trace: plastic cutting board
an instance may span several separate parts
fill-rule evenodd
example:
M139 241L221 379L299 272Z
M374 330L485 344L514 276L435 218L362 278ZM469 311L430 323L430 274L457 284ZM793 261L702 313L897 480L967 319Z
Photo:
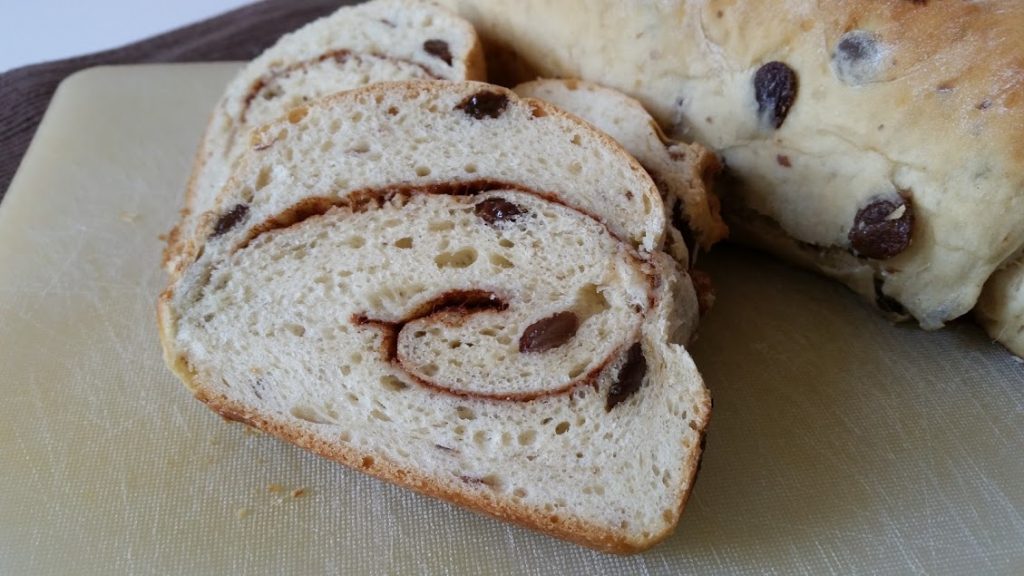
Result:
M228 64L98 68L78 74L63 83L0 209L0 574L652 574L1024 574L1024 366L966 322L930 334L881 319L842 287L737 248L722 247L701 258L718 286L718 300L693 351L716 400L704 463L692 500L675 535L645 555L621 558L592 552L401 490L223 421L192 398L162 365L155 327L154 299L163 286L159 238L174 222L196 143L216 98L237 66Z

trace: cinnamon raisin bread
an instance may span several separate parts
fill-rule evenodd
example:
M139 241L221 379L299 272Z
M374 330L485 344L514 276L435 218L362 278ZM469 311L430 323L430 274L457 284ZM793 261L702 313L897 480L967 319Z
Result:
M657 188L643 169L610 138L551 105L482 83L383 83L329 97L259 129L219 198L219 213L204 223L205 240L159 301L161 332L167 363L201 401L229 419L242 421L361 471L458 504L602 550L624 553L646 549L672 532L692 487L711 399L685 347L696 324L697 302L687 272L662 250L667 224Z
M200 215L210 209L234 162L245 148L250 129L282 116L289 110L318 97L380 81L413 79L462 80L485 80L486 76L482 53L474 30L466 21L427 0L374 0L354 7L345 7L281 38L277 43L251 62L231 81L216 108L196 158L196 165L188 188L182 221L171 233L165 256L165 267L174 274L184 265L182 243L191 236Z
M670 134L705 144L723 156L731 189L722 193L724 213L735 237L776 252L839 279L885 309L911 314L926 328L936 328L972 309L987 278L1024 246L1024 3L1014 0L963 2L881 0L873 2L789 1L676 0L624 2L608 0L542 1L444 0L473 22L488 47L512 47L519 62L511 71L587 79L624 91L640 100Z
M517 85L513 90L521 96L544 100L580 117L615 139L638 161L653 178L664 198L667 212L688 239L687 245L692 251L696 246L705 251L728 235L728 228L721 219L719 201L713 190L713 179L722 168L716 155L699 144L688 144L668 139L659 126L638 101L618 91L589 82L572 79L542 79Z

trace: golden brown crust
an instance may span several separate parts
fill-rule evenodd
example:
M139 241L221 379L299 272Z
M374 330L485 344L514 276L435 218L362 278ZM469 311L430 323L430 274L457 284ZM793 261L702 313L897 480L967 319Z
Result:
M170 275L177 275L186 265L181 259L186 251L183 245L187 233L191 232L182 229L195 209L197 181L205 163L206 149L208 137L213 121L213 115L211 113L193 158L192 167L186 186L185 192L184 205L179 214L179 220L168 233L161 261L162 266Z

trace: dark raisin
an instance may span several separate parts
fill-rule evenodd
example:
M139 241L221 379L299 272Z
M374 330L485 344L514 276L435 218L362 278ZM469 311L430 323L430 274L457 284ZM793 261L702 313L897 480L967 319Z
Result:
M496 92L485 90L472 95L463 100L463 101L455 107L478 120L485 118L483 117L497 118L503 113L508 104L508 97L504 94Z
M616 405L625 400L640 388L647 371L647 363L642 350L641 344L637 342L628 351L626 361L620 369L616 380L609 389L606 401L606 411L613 409Z
M532 324L525 329L519 341L519 351L523 353L538 352L544 352L562 345L569 341L575 334L579 324L578 317L574 313L565 311L540 320Z
M864 30L853 30L843 35L838 43L832 56L832 65L834 73L839 80L848 85L861 85L873 81L881 71L883 60L883 51L875 34Z
M211 237L217 237L227 232L236 226L246 218L250 208L244 204L237 204L230 210L221 215L219 219L215 222L214 230Z
M892 198L876 198L858 211L848 237L854 251L857 255L875 259L888 259L900 254L910 245L913 231L914 215L912 206L900 196Z
M499 222L506 221L513 221L519 216L527 211L518 205L499 197L491 197L481 201L475 205L475 214L489 224L494 225Z
M899 316L906 316L907 312L903 305L897 300L887 295L883 291L883 281L879 278L874 279L875 300L876 306L882 311L888 314Z
M423 47L426 52L442 60L448 65L452 65L452 56L447 42L439 39L431 39L424 42Z
M758 104L758 111L763 123L777 129L783 124L797 96L798 85L796 73L787 65L781 62L773 61L760 67L754 77L755 98Z
M792 166L791 159L786 155L779 154L776 158L777 162L780 166L788 168Z

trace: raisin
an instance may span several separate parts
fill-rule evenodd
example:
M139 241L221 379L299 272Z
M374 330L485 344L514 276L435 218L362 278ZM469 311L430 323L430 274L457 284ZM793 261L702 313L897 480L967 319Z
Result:
M503 113L508 104L508 97L504 94L492 91L484 90L466 98L455 108L463 111L468 115L478 120L485 118L483 117L497 118Z
M901 197L891 198L876 198L858 211L848 237L854 251L857 255L875 259L888 259L900 254L910 246L913 231L914 215L912 206Z
M499 197L490 197L480 202L475 205L475 214L489 224L494 225L499 222L506 221L513 221L519 216L527 211L518 205Z
M605 409L609 411L633 394L640 388L647 371L647 363L642 351L641 343L637 342L628 351L626 361L620 369L616 380L609 389Z
M250 208L244 204L237 204L230 210L221 215L215 224L211 237L217 237L227 232L236 226L246 218Z
M883 59L883 51L876 35L870 32L859 30L853 30L843 35L838 43L832 56L832 65L834 73L839 80L848 85L856 86L868 83L874 80L880 71Z
M778 130L784 122L797 96L798 85L796 73L787 65L781 62L773 61L760 67L754 77L754 87L756 100L758 104L758 113L764 123Z
M426 52L442 60L450 66L452 63L452 56L447 42L439 39L430 39L424 42L423 47Z
M578 318L574 313L565 311L537 321L526 328L519 341L519 349L520 353L539 352L544 352L562 345L569 341L576 333L579 323Z

